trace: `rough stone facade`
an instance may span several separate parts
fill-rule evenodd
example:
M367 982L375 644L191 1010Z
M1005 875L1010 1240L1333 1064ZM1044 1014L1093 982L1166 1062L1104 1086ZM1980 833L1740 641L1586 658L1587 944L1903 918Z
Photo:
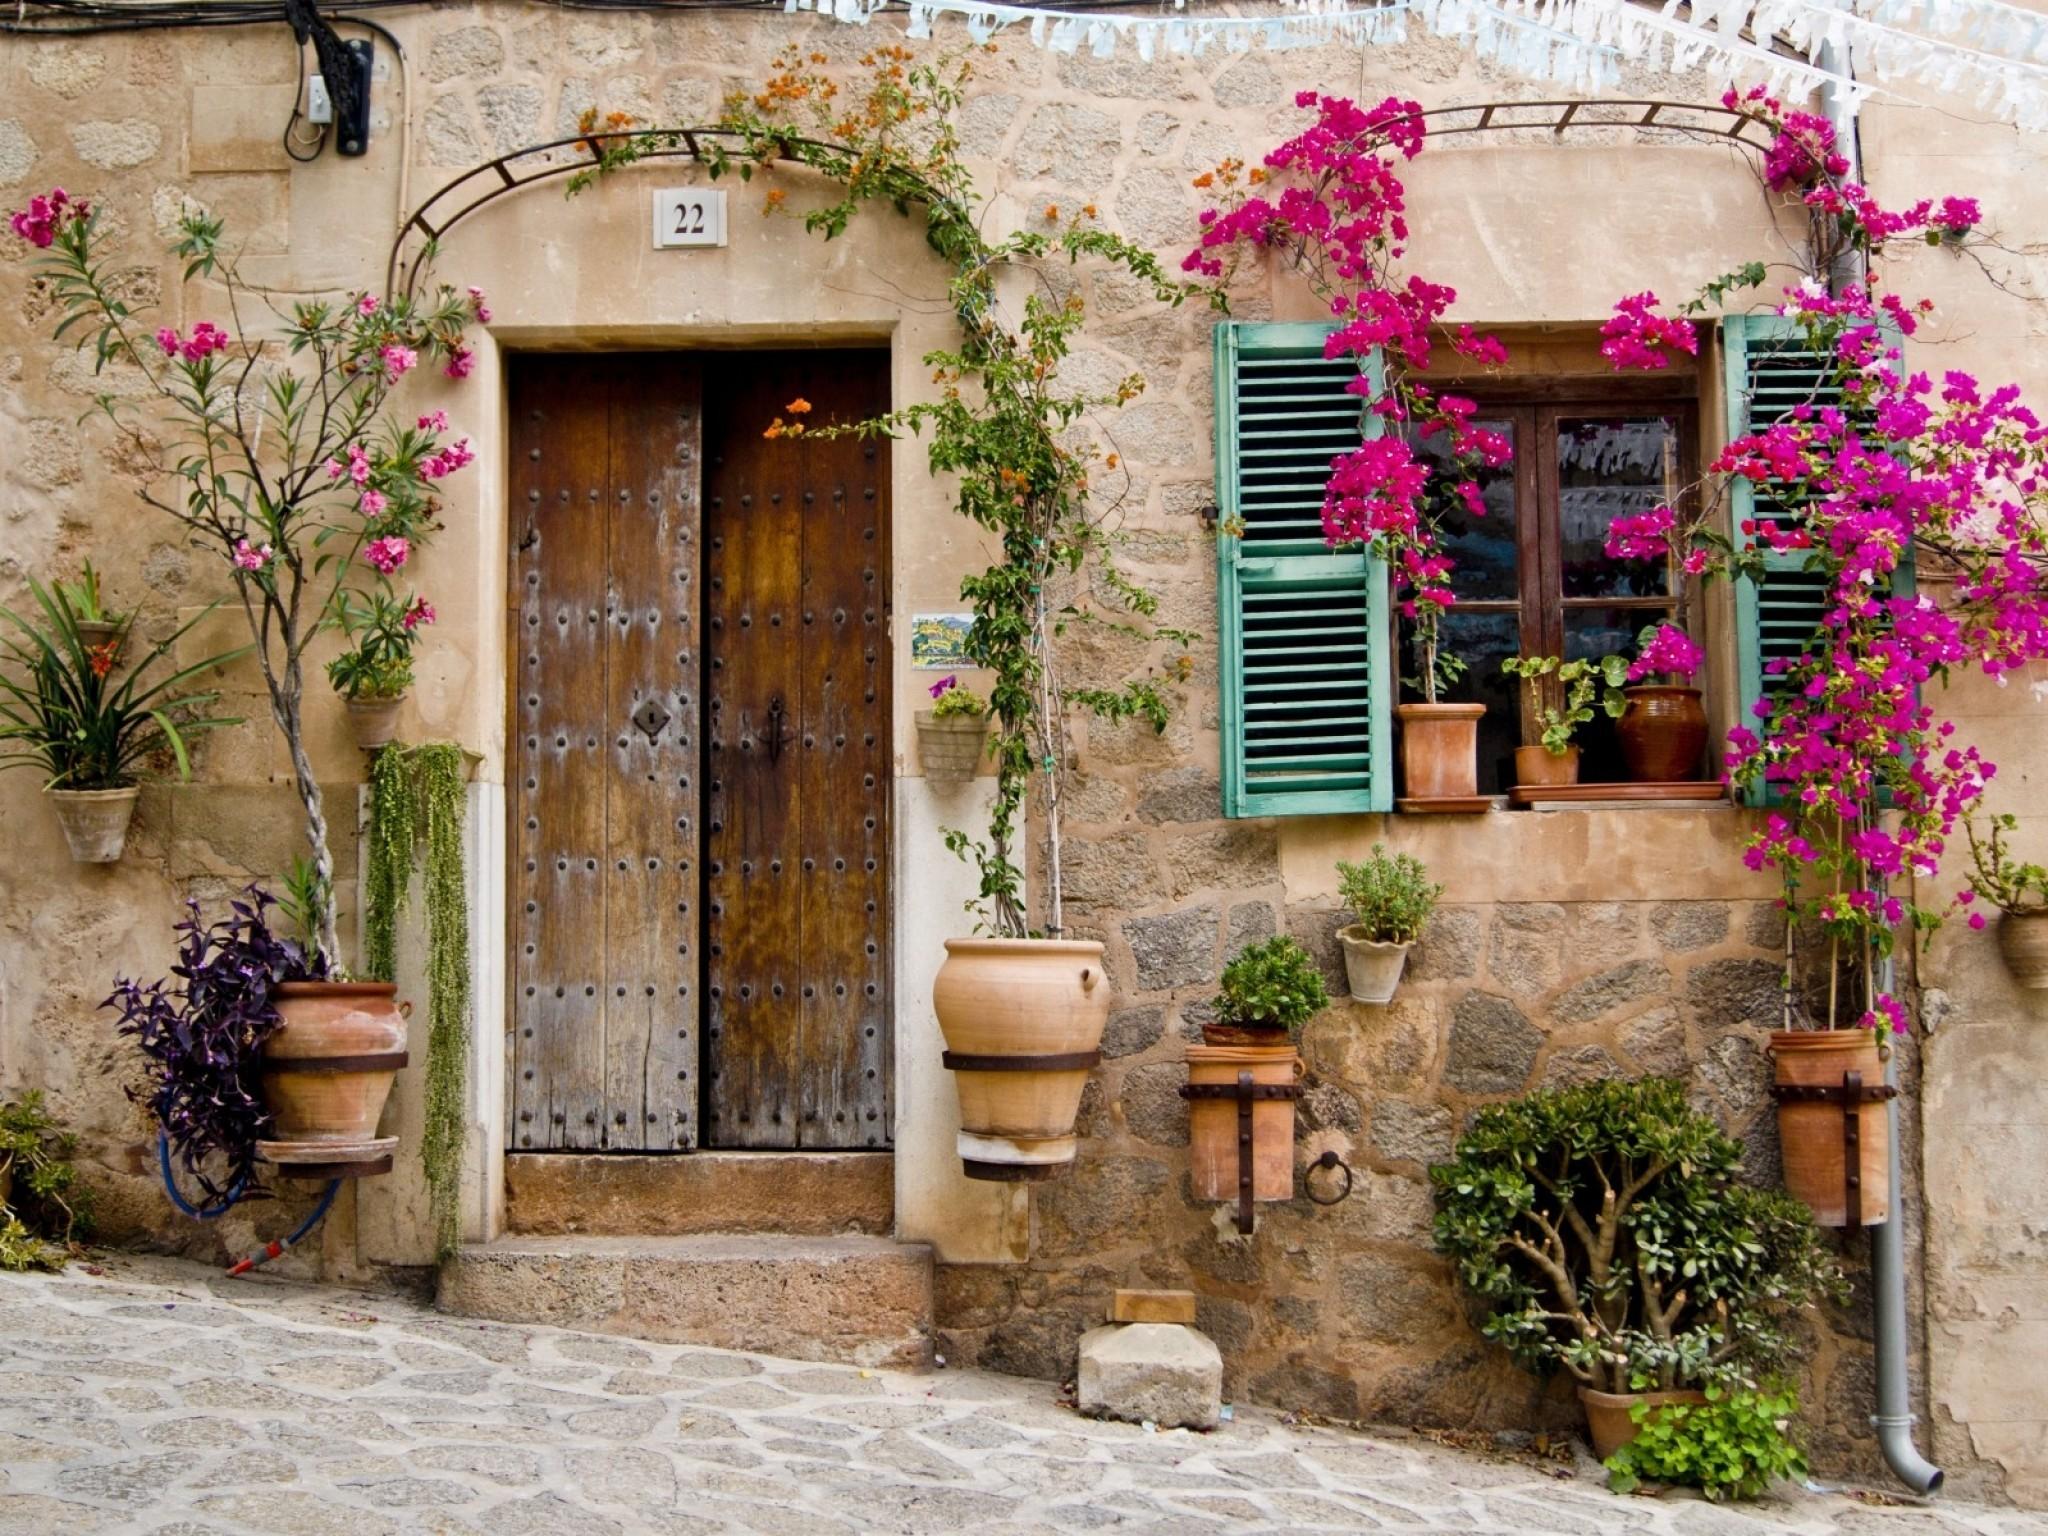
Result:
M1206 641L1164 736L1134 727L1083 733L1067 863L1070 919L1107 944L1119 1001L1085 1105L1081 1166L1030 1198L959 1179L927 990L961 893L937 829L969 820L974 801L925 789L906 712L895 722L904 866L919 869L898 921L898 1233L935 1245L938 1318L953 1358L1058 1378L1119 1283L1194 1287L1236 1395L1336 1416L1521 1427L1574 1414L1479 1339L1429 1245L1426 1176L1474 1106L1541 1083L1623 1071L1675 1072L1745 1141L1760 1179L1775 1160L1760 1047L1776 1003L1771 890L1740 867L1744 815L1731 811L1220 821L1214 640ZM254 276L294 290L380 289L397 218L480 158L567 131L587 105L701 123L794 37L849 65L883 33L804 16L569 14L503 4L381 12L407 59L379 77L371 154L295 167L278 144L298 69L282 26L0 44L0 203L59 183L106 206L127 239L120 285L179 326L214 315L219 295L152 252L188 199L229 217ZM478 755L472 868L486 870L504 776L502 353L511 347L715 344L828 334L891 339L901 404L930 391L919 355L946 340L939 281L915 229L877 213L830 247L736 198L731 252L650 252L640 191L614 185L569 206L544 188L502 201L448 238L443 270L489 288L500 317L466 395L424 382L420 408L446 403L478 437L477 476L449 489L448 529L429 558L441 619L423 652L406 734L456 739ZM205 1229L173 1216L154 1181L147 1124L122 1094L132 1059L96 1009L114 972L160 974L179 903L282 871L298 847L289 777L252 670L226 675L224 705L250 723L207 740L193 785L147 791L127 859L105 870L71 867L30 774L0 775L0 1092L38 1085L82 1138L110 1237L220 1258L288 1228L302 1204L250 1206ZM2041 1004L2006 987L1988 936L1950 932L1916 966L1938 1034L1926 1051L1926 1094L1906 1111L1910 1252L1925 1251L1927 1340L1915 1374L1951 1484L2048 1499L2048 1394L2034 1365L2048 1339L2048 1183L2014 1176L2048 1157ZM1009 36L985 60L960 122L997 229L1023 227L1046 204L1098 203L1106 222L1177 258L1197 226L1191 176L1229 154L1250 159L1294 124L1293 92L1310 85L1442 105L1554 96L1438 42L1155 61L1042 53ZM1537 129L1451 140L1410 167L1414 266L1461 292L1455 319L1583 339L1620 292L1680 292L1765 250L1776 234L1746 170L1723 150L1605 130L1561 143ZM1284 929L1334 965L1334 863L1379 839L1420 853L1452 891L1392 1008L1336 1007L1307 1031L1299 1158L1337 1150L1358 1174L1346 1203L1271 1205L1248 1242L1187 1196L1181 1056L1230 951ZM89 555L153 635L220 594L216 573L133 503L135 466L109 432L77 422L95 393L135 387L48 343L52 299L19 239L0 238L0 602ZM1095 313L1074 373L1106 381L1143 369L1149 389L1111 424L1124 565L1162 594L1162 618L1215 634L1208 314L1159 308L1125 279L1082 273ZM1871 181L1893 203L1953 191L1981 197L2008 251L2048 240L2038 188L2042 142L1897 93L1864 114ZM2040 300L2024 267L1993 289L1974 268L1922 251L1893 277L1940 300L1925 359L2042 389ZM1870 1313L1863 1294L1817 1319L1807 1399L1823 1469L1869 1471ZM416 1273L426 1249L416 1174L347 1194L297 1267L369 1283ZM950 608L982 553L909 453L898 456L895 612ZM1998 807L2024 813L2023 852L2048 848L2030 793L2048 678L2022 675L2011 688L1959 687L1952 709L1999 763ZM316 684L312 752L328 789L344 911L353 907L355 769L340 710ZM496 1231L494 1028L480 1015L469 1225ZM1259 277L1235 297L1240 317L1310 318L1300 287ZM1110 677L1147 658L1112 639L1074 639L1080 673ZM1718 85L1644 76L1623 94L1709 101ZM418 1074L406 1074L386 1129L417 1136ZM489 880L478 874L479 966L497 965ZM192 642L193 655L236 643L225 617ZM1733 675L1727 634L1710 632L1713 676Z

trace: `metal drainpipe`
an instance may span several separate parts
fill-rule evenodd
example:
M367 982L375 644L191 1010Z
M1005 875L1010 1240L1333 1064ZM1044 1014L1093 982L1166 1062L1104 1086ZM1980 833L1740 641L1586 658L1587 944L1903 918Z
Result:
M1871 1229L1871 1261L1876 1329L1877 1412L1871 1417L1883 1458L1896 1476L1915 1493L1932 1493L1940 1488L1945 1474L1921 1454L1912 1435L1918 1417L1912 1412L1909 1380L1899 1119L1899 1100L1894 1096L1886 1105L1887 1147L1891 1200L1889 1220ZM1823 89L1823 111L1835 131L1837 149L1849 160L1851 180L1862 181L1856 109L1847 92L1831 85ZM1831 76L1852 79L1852 60L1835 43L1823 42L1815 62ZM1830 275L1832 287L1863 280L1861 257L1851 251ZM1885 1049L1885 1083L1898 1086L1897 1050ZM1894 962L1888 956L1881 971L1883 989L1889 993L1894 981Z

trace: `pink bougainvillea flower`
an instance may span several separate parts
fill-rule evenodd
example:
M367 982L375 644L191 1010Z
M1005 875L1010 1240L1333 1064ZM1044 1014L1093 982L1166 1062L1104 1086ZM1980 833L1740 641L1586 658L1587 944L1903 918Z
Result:
M382 574L387 575L393 574L405 564L409 556L410 548L408 540L402 536L390 535L370 541L364 548L363 559Z
M373 488L363 490L358 504L359 509L366 518L373 519L379 516L387 509L388 501L383 493Z
M414 349L394 342L381 347L380 352L387 378L396 381L417 364L417 354Z
M479 324L490 324L492 317L483 289L473 285L468 287L467 292L473 314Z
M351 443L346 449L348 464L347 472L352 484L359 488L366 486L371 474L371 466L366 450L359 444Z
M936 700L949 691L958 686L957 675L949 674L933 684L928 688L929 695Z
M433 607L423 599L416 598L406 610L401 621L403 629L411 631L421 626L434 624L437 616Z
M454 348L444 369L444 373L450 378L461 379L469 375L474 365L475 355L473 349L463 345L459 345Z
M62 187L53 187L50 192L32 197L27 208L10 214L10 225L16 235L40 249L46 249L54 244L58 230L65 222L82 223L90 218L90 206L83 200L73 201Z
M254 572L263 569L274 557L273 547L266 543L259 547L252 546L246 537L237 540L233 556L233 563L241 569Z
M374 314L378 310L380 301L376 296L364 292L356 301L355 310L359 316L367 317Z
M1668 622L1658 626L1635 660L1628 666L1627 675L1632 682L1651 675L1672 675L1689 678L1697 672L1704 659L1704 651L1685 631Z
M183 342L180 347L181 354L188 362L198 362L217 352L226 350L230 343L230 336L210 322L200 322L194 329L191 337Z
M1653 313L1659 301L1654 293L1647 291L1626 297L1617 302L1614 315L1602 326L1601 352L1615 368L1652 370L1668 367L1672 353L1698 354L1697 330L1690 322Z
M175 358L178 353L181 339L177 331L173 328L166 326L158 329L155 333L155 341L167 358Z
M448 430L448 421L445 410L437 410L418 416L416 425L419 430L439 433Z
M330 480L339 479L346 471L346 466L337 458L330 456L325 462L324 467Z

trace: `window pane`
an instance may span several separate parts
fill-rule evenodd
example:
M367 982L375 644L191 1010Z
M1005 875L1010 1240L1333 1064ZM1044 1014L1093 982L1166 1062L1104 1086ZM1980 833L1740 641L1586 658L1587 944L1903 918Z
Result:
M1670 611L1651 608L1589 608L1564 611L1566 659L1597 658L1612 654L1634 657L1638 631L1670 616ZM1595 718L1581 727L1575 739L1582 747L1581 783L1614 783L1627 779L1613 723L1595 700Z
M1475 478L1480 488L1486 515L1475 517L1455 490L1455 482L1445 471L1450 459L1448 433L1438 433L1417 444L1418 457L1431 468L1432 507L1442 528L1444 549L1456 563L1450 582L1460 601L1518 600L1516 541L1515 471L1512 461L1498 468L1482 468ZM1506 437L1519 453L1512 420L1480 419L1479 424Z
M1678 417L1664 415L1560 418L1557 425L1558 489L1561 524L1563 594L1568 597L1660 596L1668 591L1668 570L1658 562L1612 560L1603 552L1609 526L1617 516L1644 513L1671 502L1679 493L1680 437Z
M1478 793L1500 793L1514 784L1513 749L1520 744L1520 719L1516 680L1502 673L1502 660L1520 653L1519 616L1513 613L1480 613L1453 608L1440 622L1440 645L1463 658L1469 670L1452 692L1456 700L1484 703L1488 711L1478 724ZM1412 644L1404 658L1406 675L1414 675ZM1412 690L1406 697L1418 697Z

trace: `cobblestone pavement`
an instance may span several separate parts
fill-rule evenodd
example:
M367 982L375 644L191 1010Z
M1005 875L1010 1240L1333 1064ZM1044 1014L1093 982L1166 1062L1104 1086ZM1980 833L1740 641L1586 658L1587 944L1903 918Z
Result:
M259 1278L237 1281L175 1261L113 1256L58 1276L0 1275L0 1536L262 1532L317 1536L753 1532L817 1536L859 1531L915 1533L1410 1531L1768 1536L1785 1531L1883 1536L2048 1533L2041 1516L1944 1504L1938 1512L1797 1493L1737 1512L1684 1497L1620 1499L1605 1493L1590 1462L1573 1469L1456 1451L1419 1437L1288 1426L1272 1413L1245 1411L1210 1436L1081 1420L1049 1385L974 1372L882 1373L444 1317L405 1301Z

